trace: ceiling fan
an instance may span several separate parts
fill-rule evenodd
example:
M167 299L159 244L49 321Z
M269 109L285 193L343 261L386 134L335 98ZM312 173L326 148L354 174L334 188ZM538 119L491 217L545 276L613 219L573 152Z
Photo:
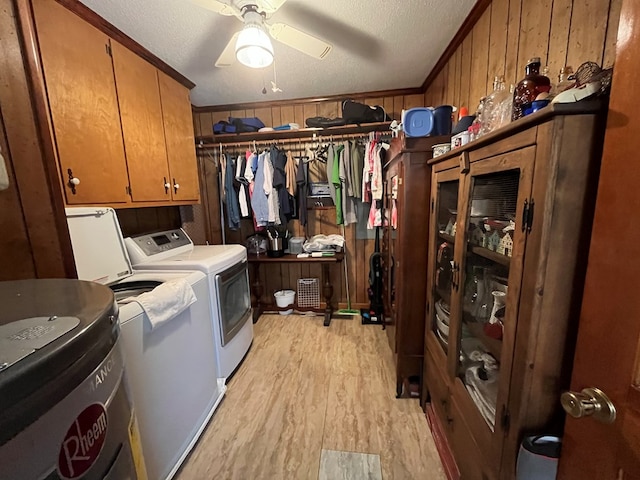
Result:
M266 67L273 62L273 48L267 32L274 39L306 54L317 59L323 59L328 55L332 48L330 44L316 37L284 23L278 23L270 24L265 21L284 4L287 0L190 0L195 4L225 16L235 16L245 24L242 30L234 34L216 61L215 67L227 67L233 64L236 59L245 65L256 68Z

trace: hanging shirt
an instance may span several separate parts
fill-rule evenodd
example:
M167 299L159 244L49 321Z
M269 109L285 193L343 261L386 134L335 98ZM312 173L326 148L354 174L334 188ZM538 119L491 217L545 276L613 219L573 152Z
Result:
M344 145L338 145L333 147L334 155L334 159L332 163L331 180L330 185L333 185L334 189L334 201L336 209L336 224L340 225L344 224L342 205L342 182L340 176L340 157L344 149Z
M264 191L267 196L268 214L268 223L280 224L280 217L277 193L273 185L273 181L274 169L270 152L263 154L265 155L264 162L264 176L263 187Z
M287 158L285 167L286 183L286 188L289 195L293 197L296 195L297 185L297 173L298 167L296 162L290 150L287 154Z
M274 169L273 185L277 193L277 199L279 207L281 224L286 224L291 217L291 206L289 202L289 196L286 187L286 178L285 169L287 158L285 152L274 147L271 147L271 159Z
M307 194L308 190L307 185L308 180L307 171L307 164L304 158L300 158L299 160L296 178L297 187L298 207L300 225L306 228L308 215L307 206Z
M344 142L342 146L343 147L339 158L339 170L341 185L343 220L343 224L348 225L353 223L357 223L357 217L355 200L349 192L349 186L350 184L348 180L350 173L350 147L349 142Z
M335 205L337 205L336 200L335 182L333 176L334 168L334 164L336 159L335 154L335 148L333 144L329 144L327 152L326 173L329 185L330 195Z
M269 213L268 198L264 189L264 181L265 175L264 162L266 154L262 153L256 156L257 159L256 163L257 167L255 175L253 194L251 198L251 203L254 214L255 222L256 226L263 227L267 225L269 220Z
M229 229L236 230L240 227L240 216L238 198L234 185L234 174L235 168L233 156L227 156L226 160L225 179L224 186L228 220Z
M378 144L375 148L373 155L373 169L371 177L371 188L372 200L381 200L383 196L383 183L382 160L382 145Z
M351 170L352 174L352 182L353 198L362 198L362 174L364 167L364 146L359 144L356 142L351 143L351 153L350 155L352 166Z

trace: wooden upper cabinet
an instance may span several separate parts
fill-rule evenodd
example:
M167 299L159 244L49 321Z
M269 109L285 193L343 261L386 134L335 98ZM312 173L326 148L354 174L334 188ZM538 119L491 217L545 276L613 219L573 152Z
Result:
M147 202L171 200L170 188L165 185L170 183L164 132L162 110L157 76L155 67L119 43L111 40L114 73L116 81L118 98L131 192L132 202Z
M53 127L67 204L115 204L128 202L127 188L128 182L126 162L111 58L108 52L109 38L104 34L53 0L40 0L32 2ZM79 180L74 193L67 181L70 175Z
M183 86L162 72L158 71L158 77L162 107L162 116L164 124L165 140L171 180L172 197L174 201L199 201L199 185L191 107L188 89Z

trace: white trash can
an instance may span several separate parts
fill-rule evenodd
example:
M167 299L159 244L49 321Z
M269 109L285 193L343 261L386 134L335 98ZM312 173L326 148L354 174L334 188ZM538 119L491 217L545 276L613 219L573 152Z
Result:
M275 300L278 307L286 307L293 304L295 300L295 290L281 290L274 293ZM288 315L293 313L293 309L283 311L279 311L279 314L284 315Z

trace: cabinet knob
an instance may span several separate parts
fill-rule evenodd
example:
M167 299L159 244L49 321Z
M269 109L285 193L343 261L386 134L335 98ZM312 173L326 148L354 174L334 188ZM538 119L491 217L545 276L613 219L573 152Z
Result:
M171 185L168 181L166 177L162 177L164 178L164 184L165 194L168 194L171 187Z
M76 192L76 186L80 184L80 179L74 176L72 170L69 168L67 171L68 178L68 182L67 184L70 188L71 191L75 196Z
M174 177L173 180L172 178L173 182L174 193L177 193L179 188L180 188L180 186L176 181Z

